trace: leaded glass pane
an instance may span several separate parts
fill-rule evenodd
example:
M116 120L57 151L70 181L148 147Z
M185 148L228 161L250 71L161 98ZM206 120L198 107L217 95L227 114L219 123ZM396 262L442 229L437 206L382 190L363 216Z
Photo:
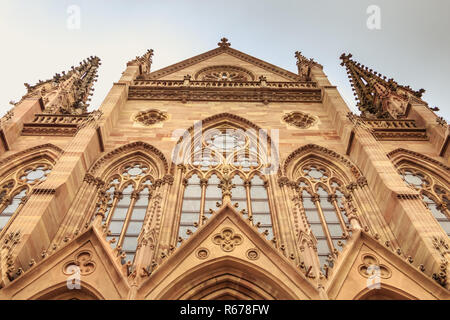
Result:
M178 233L178 237L185 239L189 238L186 232L188 230L195 231L194 223L198 223L199 219L201 199L201 193L200 178L195 174L189 178L187 186L185 188L179 229Z
M0 231L5 226L11 217L15 212L19 206L21 201L26 195L26 189L23 189L23 190L16 194L13 198L10 204L1 212L0 217Z
M272 226L270 209L268 200L267 191L264 186L264 182L259 176L255 175L251 180L250 195L253 217L253 223L257 225L258 221L261 225L259 229L260 233L266 230L270 233L267 237L269 240L273 238L273 230Z

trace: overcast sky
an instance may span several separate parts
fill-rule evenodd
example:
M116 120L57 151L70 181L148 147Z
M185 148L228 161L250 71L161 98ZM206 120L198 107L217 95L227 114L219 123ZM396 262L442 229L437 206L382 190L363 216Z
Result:
M155 50L152 71L214 48L221 37L226 36L234 48L296 73L294 52L298 50L322 64L329 79L339 90L352 109L355 103L344 67L340 66L339 54L351 52L356 60L404 85L409 85L414 89L426 88L424 99L431 105L442 109L437 113L450 121L450 90L447 86L450 82L450 0L391 0L303 1L231 0L147 1L90 0L2 1L0 5L0 27L2 48L0 52L0 116L10 109L9 100L18 101L26 92L23 83L35 84L39 79L46 80L91 55L97 55L103 60L90 109L98 108L114 82L119 79L127 61L151 48ZM369 29L366 24L370 15L366 10L371 4L380 7L381 29ZM73 12L67 10L74 5L80 10L80 29L76 28Z

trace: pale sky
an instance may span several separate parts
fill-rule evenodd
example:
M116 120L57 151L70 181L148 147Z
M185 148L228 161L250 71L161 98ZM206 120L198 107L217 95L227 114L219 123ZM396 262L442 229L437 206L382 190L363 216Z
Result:
M247 0L191 0L187 1L155 0L150 1L126 0L88 0L8 1L2 0L0 6L0 31L2 46L0 53L0 116L10 109L9 100L18 101L26 92L23 83L35 84L39 79L46 80L91 55L98 55L103 60L90 109L98 108L113 84L125 69L126 62L150 48L155 49L152 71L215 48L221 37L226 36L234 48L296 73L294 52L298 50L322 64L329 79L338 89L353 110L354 100L344 67L340 66L339 56L344 52L351 52L355 59L403 85L410 85L414 90L425 88L424 100L442 110L437 113L450 121L450 91L448 87L450 70L450 1L446 0L346 0L285 1ZM365 23L370 16L365 12L370 4L380 7L381 30L370 30ZM80 8L80 29L70 30L67 26L70 15L67 11L72 4Z

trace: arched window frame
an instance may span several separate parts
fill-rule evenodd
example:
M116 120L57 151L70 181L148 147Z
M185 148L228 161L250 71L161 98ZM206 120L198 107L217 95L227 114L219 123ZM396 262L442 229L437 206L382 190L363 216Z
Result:
M143 244L151 243L152 248L157 245L159 239L161 216L161 199L169 194L168 189L173 182L173 177L169 172L169 165L163 153L153 146L141 141L137 141L119 147L106 154L96 161L89 170L90 180L96 180L97 192L95 206L90 209L91 215L87 220L97 221L97 226L102 226L108 240L112 242L112 235L109 231L110 222L113 218L114 212L126 186L132 182L134 187L132 196L136 198L135 202L140 201L139 195L144 189L148 190L148 200L142 225L137 238L137 246L133 250L117 247L123 240L124 232L119 234L111 245L116 248L121 255L126 255L122 262L129 261L134 264L143 262L135 260L138 255L142 258L139 249ZM125 167L130 166L136 163L142 163L149 169L137 179L132 179L128 176L123 174ZM150 178L151 185L146 189L143 182ZM133 216L126 214L126 220L131 221ZM130 214L133 214L134 202ZM120 230L124 230L125 222Z
M30 156L29 159L24 158L21 167L14 167L4 173L3 177L0 180L0 217L6 221L5 223L1 222L0 229L0 237L4 234L21 210L31 193L31 190L37 185L46 180L52 169L54 164L54 161L51 156L45 155L40 157ZM7 212L7 210L11 210L11 212Z
M110 172L105 186L100 193L102 198L101 203L97 206L96 213L100 210L103 210L103 228L109 230L107 239L112 242L112 246L122 248L126 255L126 259L133 261L136 253L138 240L144 226L144 222L150 205L151 196L154 189L155 181L155 168L147 161L138 158L136 159L131 159L115 166ZM131 248L125 248L124 244L127 238L136 238L136 245ZM138 233L130 234L130 223L141 224ZM133 169L141 170L141 173L134 175L129 174ZM120 226L120 232L117 230L110 230L113 224ZM138 208L141 211L138 220L135 216ZM118 210L122 208L121 212L122 218L117 218ZM138 203L142 200L146 201L146 205L142 206ZM125 197L129 198L128 202L122 203ZM129 192L124 192L130 188Z
M246 191L246 205L243 212L241 207L236 207L239 211L252 221L253 220L251 198L251 180L257 175L264 182L263 184L266 189L266 201L269 208L271 224L270 230L262 230L260 224L256 223L255 224L265 236L275 237L276 230L274 232L276 222L273 215L274 213L270 199L268 189L269 183L267 177L262 173L264 166L269 166L261 159L267 159L267 152L261 149L258 138L232 122L224 121L224 122L209 126L202 131L202 134L189 136L190 149L184 153L183 178L183 186L181 194L184 200L186 190L189 185L189 180L194 174L199 177L201 187L200 208L199 218L196 224L198 226L203 224L209 208L205 208L204 204L206 200L205 196L208 185L208 181L212 175L216 175L221 181L221 186L224 186L224 181L233 180L237 175L241 178ZM223 133L228 130L233 130L237 132L245 132L245 135L248 140L239 149L222 156L204 140L211 136L211 132L219 132ZM190 230L187 235L180 235L180 226L182 219L184 201L181 201L181 203L176 224L176 237L179 243L188 238L193 230ZM195 157L199 154L211 156L209 165L201 164L198 157ZM250 160L249 163L244 163L244 159ZM256 132L255 128L251 128L250 132L252 130ZM234 205L233 195L231 200ZM234 185L230 193L233 193ZM270 148L269 153L274 151ZM191 224L194 230L196 227ZM270 145L270 138L268 144Z
M424 169L409 163L402 163L397 168L400 174L407 185L414 190L419 192L422 198L424 204L449 237L450 237L450 197L449 184L447 183L432 171ZM412 182L414 178L421 180L421 184L415 183Z
M320 263L324 264L332 258L336 258L338 253L342 246L349 237L351 232L351 227L347 217L346 212L350 210L346 197L348 193L342 178L337 170L333 170L333 167L317 159L307 159L299 164L293 176L296 178L296 191L298 196L301 200L304 214L309 227L314 235L318 243L318 254ZM339 225L342 234L339 237L335 232L331 232L331 225ZM324 175L314 177L308 175L307 171L312 169L321 173ZM337 219L331 222L329 212L333 212L332 216L336 216ZM315 207L306 207L305 204L309 201L313 203ZM329 250L324 250L322 242L325 241ZM312 216L317 214L318 221L312 220ZM321 230L315 229L321 226Z

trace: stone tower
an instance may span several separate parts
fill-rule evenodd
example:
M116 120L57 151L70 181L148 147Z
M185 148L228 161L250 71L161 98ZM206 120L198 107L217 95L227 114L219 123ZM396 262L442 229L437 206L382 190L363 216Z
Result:
M215 49L152 72L153 49L129 62L119 81L114 84L100 107L91 113L86 110L101 59L92 56L69 71L27 87L28 92L0 121L0 299L446 299L450 299L449 264L450 250L449 127L421 97L424 90L414 91L352 60L351 54L341 56L357 98L361 116L352 114L335 87L328 80L320 64L296 51L298 73L293 73L232 48L224 37Z

